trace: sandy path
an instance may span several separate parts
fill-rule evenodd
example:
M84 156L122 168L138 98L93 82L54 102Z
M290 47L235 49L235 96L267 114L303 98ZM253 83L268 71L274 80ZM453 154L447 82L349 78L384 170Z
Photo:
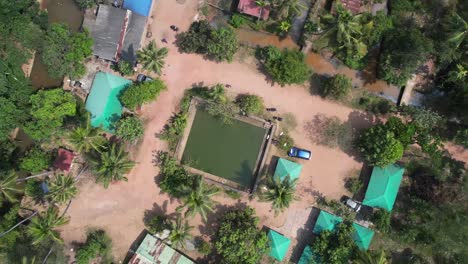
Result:
M138 164L128 176L129 181L113 184L106 190L91 180L80 183L80 194L73 202L69 211L71 220L61 233L68 247L75 241L84 241L86 228L97 227L105 229L113 239L115 256L122 259L133 242L144 229L142 220L145 210L149 210L156 204L170 213L174 212L177 202L167 202L170 198L161 192L153 180L159 171L152 165L153 151L166 150L166 144L155 137L175 111L185 89L203 80L206 84L227 83L232 84L231 93L247 92L257 94L263 97L268 107L276 107L279 113L291 112L295 114L299 124L297 129L292 134L298 146L312 150L313 158L306 162L299 161L305 166L298 185L298 194L301 200L293 204L294 213L311 206L314 199L311 191L317 191L329 197L338 198L344 193L343 180L349 170L362 167L360 163L341 151L314 145L310 142L304 129L304 124L312 119L315 114L321 113L327 116L337 116L344 121L350 119L355 127L365 126L366 122L361 119L358 112L343 106L310 95L307 88L298 86L281 87L267 83L263 74L259 73L254 65L236 62L229 64L220 64L207 61L197 55L179 54L174 44L168 44L170 50L163 77L169 89L161 94L157 101L144 107L141 114L146 124L143 142L135 158ZM174 39L174 35L168 25L175 24L182 30L188 28L196 11L196 1L187 1L183 6L173 1L159 0L154 5L152 32L158 44L161 38L166 38L171 43ZM247 203L255 207L263 225L279 229L288 218L286 213L275 218L268 204L255 201ZM233 200L220 195L216 199L222 204L235 204ZM204 227L199 217L189 221L193 226ZM294 228L298 228L304 223L297 223L297 227L291 227L288 234L295 234Z

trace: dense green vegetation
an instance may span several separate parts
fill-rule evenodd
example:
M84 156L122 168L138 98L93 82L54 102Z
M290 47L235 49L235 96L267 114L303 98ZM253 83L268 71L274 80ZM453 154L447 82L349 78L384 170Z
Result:
M85 243L79 247L76 253L76 260L77 264L87 264L99 257L101 263L112 263L111 251L112 247L112 241L103 230L95 230L87 233L87 238Z
M353 230L352 222L339 223L334 231L322 231L314 240L311 246L314 252L319 256L320 260L324 263L337 264L346 263L350 260L354 259L354 255L357 250L354 242L351 237L351 234Z
M322 91L321 92L322 96L334 99L341 99L347 96L351 90L352 88L352 83L351 79L342 74L338 74L326 80L322 87Z
M203 20L201 21L193 22L188 31L178 34L178 45L183 52L203 54L209 58L218 61L226 61L231 62L238 48L238 43L234 31L230 28L226 27L222 27L218 29L213 28L208 22Z
M168 54L168 49L164 47L162 48L157 48L155 42L151 41L147 46L137 52L139 63L143 64L143 69L148 70L160 75L162 70L164 66L164 60Z
M150 102L156 99L161 92L167 88L163 81L159 79L154 80L149 82L146 82L135 84L124 90L120 97L120 100L125 107L131 110L135 110L137 107Z
M34 173L38 173L43 171L49 168L52 162L52 157L50 153L48 153L39 147L35 146L27 152L26 152L25 156L21 159L19 166L20 169L34 174Z
M282 212L289 207L289 206L293 201L299 199L294 195L296 184L298 179L291 180L291 179L288 175L284 180L275 179L271 179L267 186L267 190L261 194L261 199L265 201L272 202L272 208L277 215L280 212Z
M236 99L236 103L242 111L246 112L248 114L261 114L263 111L265 107L264 106L263 99L260 97L256 95L246 94L239 94Z
M124 140L129 142L133 142L138 139L142 137L144 133L144 129L142 121L137 117L135 116L127 116L122 118L117 122L116 127L116 135Z

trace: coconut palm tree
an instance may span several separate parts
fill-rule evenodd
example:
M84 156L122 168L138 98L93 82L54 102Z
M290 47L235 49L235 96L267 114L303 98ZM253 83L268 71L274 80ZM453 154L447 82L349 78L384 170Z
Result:
M120 144L116 143L111 143L109 147L102 151L97 151L91 155L89 160L94 173L96 174L96 182L102 182L106 189L111 181L115 181L122 180L127 181L127 179L124 175L132 169L135 163L128 158L128 154Z
M352 262L354 263L352 264L387 264L389 263L385 255L385 253L382 249L378 255L374 254L371 253L373 252L367 251L359 251L358 258Z
M158 74L161 74L161 71L164 66L164 60L168 54L168 49L164 47L158 49L154 41L151 41L146 47L139 51L137 51L138 61L142 64L144 69L152 71Z
M194 183L187 196L181 199L183 204L177 208L177 211L180 212L186 208L185 217L192 217L197 214L200 214L203 220L207 221L207 211L213 212L213 208L215 203L211 198L218 193L219 189L206 185L203 181L201 175L195 175Z
M52 199L52 201L58 203L62 203L70 200L75 197L78 191L77 190L74 179L71 176L59 175L54 180L51 184L49 193L46 196Z
M0 176L0 204L5 200L10 201L8 202L13 202L17 201L15 195L20 193L21 189L18 187L17 182L18 177L14 171L12 171L6 174L1 173Z
M448 36L448 42L454 44L455 48L459 48L459 47L463 42L468 34L468 22L463 19L459 14L455 13L450 17L450 18L448 22L445 26L447 29L449 35Z
M301 11L306 10L307 10L307 6L306 6L299 0L287 0L282 2L279 12L281 18L286 18L295 16L301 13Z
M339 3L336 6L336 15L328 14L321 17L321 19L326 26L325 33L319 38L319 46L323 47L327 46L330 42L338 44L340 49L345 48L349 50L356 50L358 54L363 56L367 51L367 46L361 41L362 33L362 15L353 15L350 11L346 9Z
M193 227L189 225L187 221L183 222L182 221L182 217L179 215L175 222L171 222L171 231L168 237L168 238L172 245L176 248L185 248L185 241L189 239L191 239L192 235L191 236L190 232L193 228Z
M227 101L227 99L225 93L225 89L223 84L215 84L208 92L208 96L213 100L217 102L221 102L223 103Z
M298 199L294 195L297 179L291 180L289 176L288 176L282 180L277 179L273 180L268 184L268 190L261 194L261 200L265 201L272 202L272 207L276 213L282 212L284 209L288 208L291 202Z
M62 240L60 234L56 229L65 224L69 221L68 219L58 215L58 210L52 207L50 207L46 212L38 217L33 218L28 226L28 234L32 237L33 241L33 245L37 245L43 241L49 240L49 239L62 244Z
M103 137L99 135L100 130L96 128L91 127L88 120L85 127L78 127L73 130L68 134L68 138L69 142L73 145L75 151L82 153L87 153L92 150L96 150L103 146L105 141Z
M264 8L265 8L271 5L270 1L266 0L258 0L254 2L256 3L255 4L260 7L260 13L258 19L262 19L264 10Z

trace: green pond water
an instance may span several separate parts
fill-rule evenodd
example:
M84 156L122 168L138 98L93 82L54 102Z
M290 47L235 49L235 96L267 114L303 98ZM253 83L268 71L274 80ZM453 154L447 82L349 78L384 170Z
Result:
M184 163L189 163L191 167L198 169L229 180L235 182L248 188L252 186L254 179L253 171L262 143L265 132L265 129L234 119L232 124L224 124L218 119L209 114L206 111L198 109L196 113L195 117L182 158Z

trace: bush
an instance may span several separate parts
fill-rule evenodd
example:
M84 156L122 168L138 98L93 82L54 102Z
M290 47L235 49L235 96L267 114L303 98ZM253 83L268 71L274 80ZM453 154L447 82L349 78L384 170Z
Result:
M207 255L211 253L212 251L212 245L208 242L201 238L197 241L196 245L197 251L202 254L205 255Z
M245 24L245 18L238 14L233 14L231 17L230 23L234 28L238 28Z
M267 73L271 76L272 80L283 86L287 84L301 84L310 78L311 71L304 61L304 54L300 51L285 49L283 51L271 46L263 48L258 48L256 53L258 58L263 65Z
M461 145L465 147L466 148L468 148L468 129L464 128L466 129L461 129L457 131L457 133L455 137L455 141L456 143Z
M239 112L239 110L235 104L231 103L221 103L210 101L205 105L205 110L211 115L219 119L220 119L223 124L232 124L232 120L234 119L235 115L235 114Z
M354 178L349 177L345 179L345 187L350 193L355 194L363 187L363 183L361 179L360 178L352 177Z
M49 168L51 164L52 160L51 154L36 146L29 150L26 154L21 160L20 164L19 165L20 169L28 172L33 173L32 174L41 172Z
M377 229L383 233L387 233L390 231L391 223L391 214L385 210L381 209L374 212L371 219Z
M353 229L354 229L351 223L345 222L337 225L337 228L332 231L327 230L323 231L314 239L314 243L312 244L312 248L315 254L321 259L322 263L348 263L356 249L355 243L353 241L351 235Z
M98 257L102 258L101 263L111 263L112 261L110 254L111 254L112 243L111 239L107 236L103 230L97 230L91 232L87 235L87 239L84 245L79 248L76 253L76 258L77 264L89 264L94 259Z
M160 186L163 191L176 198L183 198L186 194L185 189L190 188L193 184L194 177L185 170L183 166L179 165L176 159L171 156L166 152L161 152L158 156L158 164L160 168L160 174L163 178L160 183Z
M227 196L228 195L230 198L235 199L240 199L241 197L240 193L236 191L228 189L224 189L224 190Z
M161 139L168 141L168 143L171 149L174 149L183 133L187 123L187 113L183 112L177 114L171 118L170 122L165 127L164 131L161 136Z
M128 116L121 119L120 119L116 125L116 135L124 140L131 142L135 141L143 136L144 132L143 124L139 118L135 116Z
M351 90L352 88L352 83L351 79L346 76L341 74L338 74L333 77L330 78L324 83L322 91L322 96L335 99L341 99L347 96Z
M284 134L280 136L278 140L278 144L279 148L285 151L289 151L294 145L294 141L288 134Z
M96 4L96 0L74 0L77 5L82 9L86 9L94 7Z
M145 222L145 225L148 230L151 234L158 234L160 233L166 229L170 229L170 226L171 228L170 222L166 216L162 215L156 215L152 217L151 218L146 224Z
M31 179L26 182L25 190L25 194L35 200L41 200L44 196L44 192L41 186L42 182L34 179Z
M124 91L120 97L120 100L124 106L131 110L135 110L137 106L150 102L156 99L161 92L167 88L163 81L159 79L156 79L150 82L145 82L133 85L128 88Z
M125 76L129 75L133 75L134 74L134 70L132 66L128 61L124 60L120 60L118 63L117 68L120 73Z
M241 94L237 96L236 103L240 108L242 110L248 114L259 114L263 112L264 106L263 99L260 97L256 95L245 94Z

